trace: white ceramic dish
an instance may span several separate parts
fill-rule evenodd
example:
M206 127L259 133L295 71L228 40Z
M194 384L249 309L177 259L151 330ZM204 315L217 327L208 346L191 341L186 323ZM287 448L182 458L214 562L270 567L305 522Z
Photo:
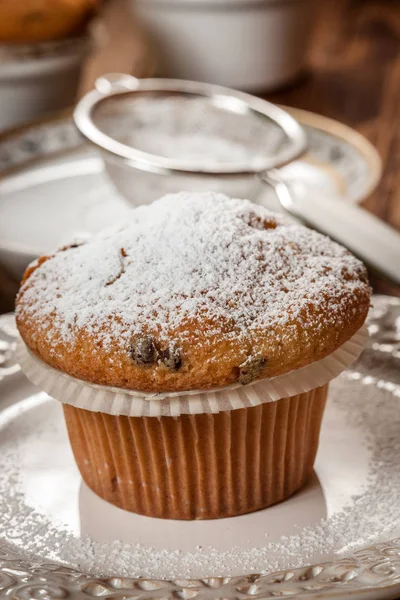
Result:
M158 57L159 71L162 76L202 81L255 92L275 88L294 79L305 68L307 47L311 32L314 8L312 0L213 0L130 0L132 11L142 25Z
M77 90L83 63L88 51L89 42L87 36L78 38L58 41L25 45L0 45L0 132L44 115L69 107L75 102Z
M306 599L379 600L396 598L400 593L400 508L395 495L400 485L400 467L396 457L400 449L398 401L400 397L400 335L397 325L400 314L400 299L375 296L370 317L371 342L352 371L340 377L333 386L324 421L314 480L307 488L284 503L250 515L214 521L180 522L146 518L120 510L99 499L82 484L69 447L59 404L33 388L22 375L14 361L15 333L12 316L0 317L0 346L2 359L0 370L0 594L20 599L41 597L81 599L89 597L140 599L159 597L203 600L289 597ZM320 541L316 546L313 532Z
M129 207L117 193L105 175L100 155L81 138L69 117L61 117L27 127L0 138L0 261L17 279L31 260L78 235L89 233L121 220ZM311 113L289 109L305 129L310 146L308 155L283 169L288 177L305 183L305 189L313 188L350 202L360 202L374 189L380 178L381 166L375 150L363 137L343 125ZM262 201L275 210L279 210L280 206L271 190L267 189Z

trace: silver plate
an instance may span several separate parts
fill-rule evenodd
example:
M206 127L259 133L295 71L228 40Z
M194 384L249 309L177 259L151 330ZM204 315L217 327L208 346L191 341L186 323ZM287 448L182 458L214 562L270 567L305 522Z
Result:
M104 173L102 160L96 151L84 142L68 115L22 128L0 137L0 260L18 279L29 261L78 235L92 232L121 219L129 207L117 193ZM353 130L334 121L305 111L289 109L304 127L309 141L310 149L307 156L285 167L282 171L288 178L303 181L310 188L332 195L340 201L360 202L374 189L380 179L381 167L377 153L367 141ZM264 200L270 208L279 210L280 206L271 190Z
M80 599L91 597L139 599L161 598L189 600L193 598L200 600L222 598L232 599L290 597L309 599L336 598L357 600L394 598L400 594L400 539L386 540L400 532L400 521L397 509L389 512L390 531L385 531L387 538L382 538L382 532L354 552L350 550L343 556L296 568L260 575L256 574L183 580L132 579L116 575L108 578L96 578L86 573L51 560L50 549L33 550L43 537L43 521L38 521L36 530L27 542L30 547L30 558L26 558L26 548L20 546L18 540L18 519L8 522L0 533L0 597L9 597L19 600L63 598ZM371 338L368 346L352 372L339 380L339 388L345 391L346 381L363 395L362 411L367 412L375 406L383 407L385 402L391 401L394 414L400 395L400 299L379 296L374 298L369 321ZM7 445L7 423L17 420L20 402L32 402L32 394L36 393L21 374L14 360L15 329L12 315L0 317L0 431L0 452L3 460ZM51 498L51 494L64 498L61 492L50 486L45 476L53 460L51 455L41 454L46 458L40 463L41 483L34 484L43 497ZM16 433L15 445L30 446L27 440L38 418L33 407L32 414L22 428L12 429ZM398 447L399 436L395 432L396 423L387 422L387 447L393 451ZM337 490L333 496L328 484L324 491L328 503L334 498L338 499L347 489ZM394 487L400 485L400 466L389 474ZM7 497L11 498L14 490L18 496L19 488L14 480L10 478ZM9 514L10 508L3 497L0 501L0 517ZM291 501L274 507L277 518ZM31 450L24 455L29 458L41 452L32 443ZM44 430L44 439L58 433L51 427ZM335 480L331 473L325 481L335 487ZM109 530L113 531L117 523L110 519ZM303 496L303 509L307 510L307 496ZM94 495L92 507L101 505ZM103 509L113 512L111 506L104 503ZM64 509L72 499L67 493ZM58 445L63 443L56 434L55 440ZM323 476L317 465L318 475L322 482ZM355 397L350 395L345 401L352 402ZM271 509L263 512L266 519ZM330 433L326 427L323 437ZM302 562L302 555L295 558ZM64 478L58 478L60 485ZM340 455L340 443L337 448Z

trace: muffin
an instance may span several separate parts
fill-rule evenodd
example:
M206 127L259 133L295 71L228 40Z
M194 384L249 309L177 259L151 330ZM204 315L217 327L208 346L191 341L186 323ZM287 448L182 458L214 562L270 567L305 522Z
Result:
M21 1L9 0L0 0L0 41L10 43L28 43L50 41L80 34L90 19L94 16L98 6L98 0L25 0Z
M369 309L370 293L365 267L345 249L325 237L253 203L212 193L179 193L131 211L127 224L44 256L27 268L17 300L17 325L28 352L46 366L79 382L94 394L107 390L116 399L109 411L101 403L76 406L72 400L63 407L74 456L85 482L101 497L122 508L150 516L179 519L205 519L233 516L264 508L285 499L303 486L311 476L329 383L318 381L312 389L301 388L272 401L267 386L283 389L288 373L292 383L319 361L328 360L361 329ZM118 397L135 390L129 401L133 404L147 398L181 398L179 413L118 415ZM206 408L211 397L219 408L215 413Z

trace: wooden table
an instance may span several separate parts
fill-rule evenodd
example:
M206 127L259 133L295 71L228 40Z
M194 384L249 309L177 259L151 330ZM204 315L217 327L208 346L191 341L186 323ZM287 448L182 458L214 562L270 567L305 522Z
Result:
M367 208L400 230L400 3L396 0L318 0L317 26L310 50L310 68L308 73L289 89L264 96L269 100L317 112L350 125L366 136L377 148L382 158L384 167L383 178L377 190L364 204ZM82 87L82 92L92 87L94 78L104 71L132 71L133 65L137 67L138 37L132 34L132 25L122 7L121 0L115 0L106 6L104 19L107 24L109 41L88 63ZM17 285L3 275L0 279L0 310L10 310ZM400 295L400 290L376 278L370 277L376 292Z

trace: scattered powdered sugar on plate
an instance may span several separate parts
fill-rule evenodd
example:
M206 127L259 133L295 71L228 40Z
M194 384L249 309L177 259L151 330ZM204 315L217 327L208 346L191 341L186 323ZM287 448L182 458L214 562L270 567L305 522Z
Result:
M93 236L87 243L58 252L34 271L22 288L22 306L16 307L22 318L32 320L38 328L51 324L64 341L73 339L75 331L83 330L100 338L104 347L126 347L133 335L154 332L160 340L179 341L191 335L191 343L207 344L216 336L231 339L252 338L262 331L276 331L278 346L282 338L297 338L300 324L304 337L308 331L343 326L343 316L349 313L361 298L367 301L369 292L364 266L343 248L321 235L249 201L230 199L218 193L183 193L167 196L149 206L142 206L131 212L125 226ZM208 324L200 329L193 328L193 321Z
M67 526L33 503L31 498L27 497L22 484L22 468L28 469L30 455L23 461L23 453L34 454L34 446L30 445L31 451L21 449L24 439L30 435L30 444L51 436L57 441L58 434L55 430L55 409L59 410L59 405L52 401L36 407L32 400L30 411L18 426L18 413L6 420L2 411L0 446L0 543L6 542L33 561L42 558L58 560L83 572L99 575L118 575L127 577L172 578L200 577L214 575L227 575L232 571L241 573L264 572L297 567L316 560L328 560L336 553L347 553L364 546L396 537L400 524L400 464L400 413L399 409L400 387L392 383L353 373L347 373L334 382L327 410L325 427L332 427L332 422L346 421L355 436L364 437L369 453L368 473L359 492L338 511L312 526L301 528L295 533L271 543L265 538L265 544L244 549L233 547L222 551L204 544L188 552L148 547L140 543L98 543L87 537L80 538ZM42 491L47 498L56 493L53 478ZM54 460L50 455L41 469L54 473ZM60 436L60 453L64 451L61 445L68 443L65 437ZM343 486L349 473L343 463ZM67 500L74 505L77 501L76 492ZM178 522L177 528L185 527L185 523Z

